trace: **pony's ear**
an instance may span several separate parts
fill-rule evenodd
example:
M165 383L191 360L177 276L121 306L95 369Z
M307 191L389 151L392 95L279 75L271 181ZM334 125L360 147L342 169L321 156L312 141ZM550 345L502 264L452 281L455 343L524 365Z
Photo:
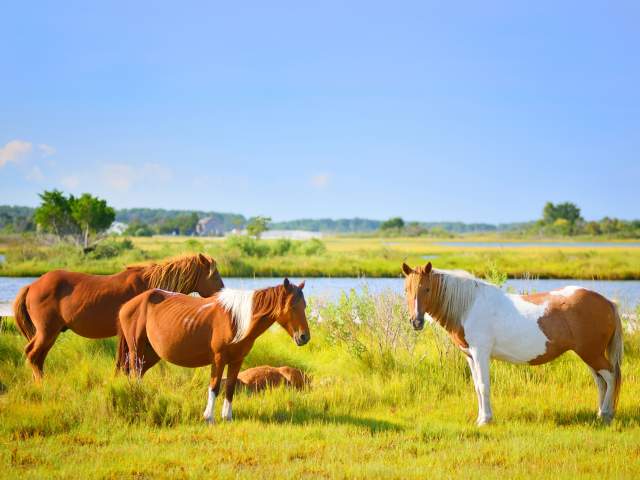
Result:
M423 268L423 273L425 274L429 274L432 270L432 266L431 262L428 262Z
M406 276L411 275L409 274L413 273L413 269L405 263L403 261L402 268L403 274Z
M289 279L287 278L285 278L283 284L285 288L285 289L289 289L291 284L290 283Z
M210 265L211 262L210 262L209 258L201 253L198 254L199 261L206 265Z
M302 281L298 286L299 289L302 290L303 290L305 285L305 281Z

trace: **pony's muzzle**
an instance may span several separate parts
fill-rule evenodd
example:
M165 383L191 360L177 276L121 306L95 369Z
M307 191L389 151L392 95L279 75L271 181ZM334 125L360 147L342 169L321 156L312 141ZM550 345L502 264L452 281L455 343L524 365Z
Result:
M424 325L424 316L422 315L411 319L411 323L414 329L414 330L418 331L423 329Z
M296 332L298 333L294 334L294 339L296 343L298 346L302 346L309 342L310 338L310 333L308 332Z

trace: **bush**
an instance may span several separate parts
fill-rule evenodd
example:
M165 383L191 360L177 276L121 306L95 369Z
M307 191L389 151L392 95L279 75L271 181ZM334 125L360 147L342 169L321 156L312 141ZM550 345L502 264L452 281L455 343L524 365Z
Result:
M113 240L107 240L96 245L93 251L89 253L90 258L97 259L103 259L116 257L126 251L134 249L134 245L130 239L125 239L121 241Z
M234 235L227 238L226 245L231 249L239 251L240 253L248 256L261 258L267 256L270 250L268 245L251 237L238 235Z
M322 254L326 252L326 247L324 243L320 240L316 238L306 241L300 242L299 247L299 252L304 255L317 255Z

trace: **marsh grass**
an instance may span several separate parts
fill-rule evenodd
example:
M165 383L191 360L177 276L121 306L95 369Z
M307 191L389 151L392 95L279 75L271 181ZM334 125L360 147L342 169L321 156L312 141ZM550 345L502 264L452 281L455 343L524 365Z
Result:
M150 260L157 260L183 253L207 252L217 259L223 276L259 277L282 276L303 276L308 277L337 276L400 277L400 265L404 260L413 265L426 263L425 257L430 257L436 266L442 268L467 270L479 276L491 277L496 271L516 279L528 274L536 278L640 279L640 248L622 246L597 248L574 246L552 247L474 247L437 245L434 239L406 238L327 237L320 241L254 240L238 236L229 240L206 238L198 239L183 237L133 238L130 246L123 240L111 240L91 254L84 255L75 248L67 245L42 245L29 238L22 242L11 239L0 239L0 250L7 255L7 261L0 265L0 276L34 276L58 268L102 274L113 273L122 269L125 265Z
M439 328L428 328L418 335L409 328L400 297L387 293L375 296L350 294L335 303L309 302L312 342L299 349L278 326L259 338L244 367L264 364L297 366L311 375L312 383L304 392L277 388L256 394L239 391L234 399L234 423L205 426L200 418L206 401L209 368L184 369L161 362L140 382L113 375L114 340L90 341L68 332L62 334L48 358L44 384L34 385L22 354L24 342L9 319L0 330L0 470L2 478L200 478L359 478L379 476L390 478L458 477L559 478L567 477L636 478L640 473L640 333L627 334L623 386L618 414L612 425L604 426L595 417L596 389L586 367L572 353L551 364L533 368L494 362L492 366L492 395L497 423L481 429L475 428L476 400L464 360Z

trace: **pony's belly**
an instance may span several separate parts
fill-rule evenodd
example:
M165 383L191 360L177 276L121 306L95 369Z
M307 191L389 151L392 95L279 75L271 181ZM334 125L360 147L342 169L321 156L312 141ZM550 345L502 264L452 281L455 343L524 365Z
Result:
M497 339L490 355L494 358L513 363L527 363L536 358L546 353L548 338L538 329L528 329L530 330L520 331L518 335Z
M193 368L212 364L211 334L203 329L198 329L190 331L186 330L178 325L174 328L171 328L171 324L166 324L159 328L152 322L147 325L147 336L151 345L156 353L163 359L180 366Z

